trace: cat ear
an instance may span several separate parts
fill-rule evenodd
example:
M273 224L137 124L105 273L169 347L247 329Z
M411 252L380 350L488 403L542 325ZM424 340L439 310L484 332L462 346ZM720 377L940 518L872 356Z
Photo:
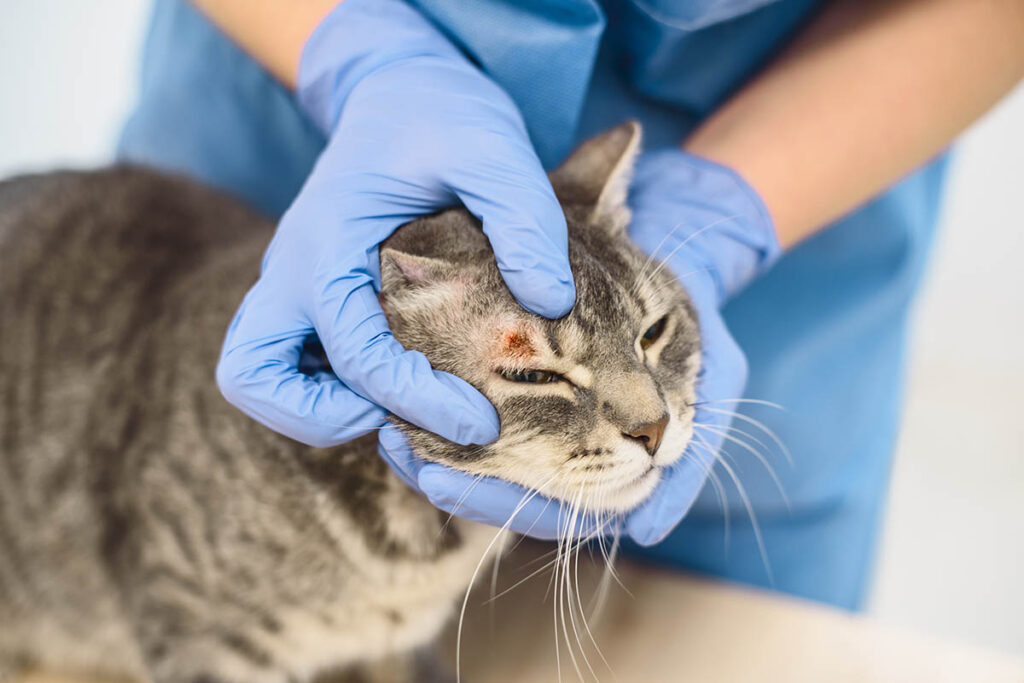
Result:
M443 260L415 255L384 247L380 252L382 292L391 292L409 288L427 286L433 284L454 281L458 275L453 265Z
M584 204L593 206L592 219L611 219L615 227L624 227L629 218L626 200L634 162L640 147L641 128L638 122L629 120L610 130L586 141L580 146L549 176L554 190L562 202L568 204Z

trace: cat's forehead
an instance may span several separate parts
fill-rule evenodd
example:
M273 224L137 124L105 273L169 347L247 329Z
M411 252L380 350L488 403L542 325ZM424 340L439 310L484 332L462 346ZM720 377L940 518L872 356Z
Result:
M582 357L603 356L622 345L631 346L638 328L649 314L649 302L645 301L644 292L637 285L644 259L630 244L603 236L587 235L585 226L576 229L570 222L569 247L576 292L576 302L571 311L563 318L552 320L536 319L548 345L556 352L569 357Z
M558 320L549 320L525 313L511 297L501 277L490 245L478 221L464 210L451 210L408 224L389 238L387 246L423 256L443 259L477 273L473 278L474 284L463 291L470 311L478 302L484 310L508 316L533 318L538 328L556 343L559 338L599 340L622 334L635 335L635 326L650 314L650 288L645 286L645 271L648 261L624 235L611 232L590 223L585 212L570 206L566 208L569 255L577 294L575 305L568 315Z
M635 246L623 236L608 234L591 226L570 223L569 230L570 259L577 289L577 304L580 309L605 318L607 313L645 314L646 300L642 286L643 272L648 262Z

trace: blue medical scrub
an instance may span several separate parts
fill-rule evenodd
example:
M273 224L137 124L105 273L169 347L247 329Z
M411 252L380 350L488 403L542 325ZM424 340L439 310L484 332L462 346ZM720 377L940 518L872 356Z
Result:
M849 608L858 608L865 596L899 420L904 375L907 316L932 241L945 163L942 158L912 174L878 198L788 253L767 276L729 303L724 315L750 360L749 396L786 406L786 413L755 404L740 404L740 412L769 426L792 452L792 467L778 454L771 458L790 501L788 508L763 467L740 447L727 447L759 521L771 572L766 569L743 503L727 479L725 508L708 485L685 521L659 546L629 552L653 561L776 589ZM522 110L536 148L547 166L556 165L577 141L631 116L644 122L647 147L676 144L773 56L818 8L820 0L510 0L416 0L419 7L511 94ZM302 115L289 93L182 0L158 0L145 51L140 102L123 133L120 152L124 158L186 173L228 190L273 215L280 215L295 196L325 140Z

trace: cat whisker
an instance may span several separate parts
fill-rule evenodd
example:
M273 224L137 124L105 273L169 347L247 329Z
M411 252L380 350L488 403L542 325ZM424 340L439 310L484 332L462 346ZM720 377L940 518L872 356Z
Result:
M533 528L543 515L547 508L551 504L553 499L549 497L545 497L545 503L540 513L522 535L522 538L516 544L513 549L518 546L522 539L528 537Z
M563 527L563 514L565 514L565 506L572 502L563 500L559 504L556 521L556 539L555 557L552 562L544 566L554 566L556 570L549 579L549 583L545 593L545 601L556 587L555 580L557 573L557 567L561 557L565 535ZM564 479L567 473L564 470L560 472L560 477ZM565 466L565 462L558 464L558 470ZM557 632L557 621L556 623L556 634Z
M794 467L794 461L791 453L782 440L775 432L762 422L739 412L722 410L723 409L705 407L704 410L715 413L729 415L733 417L756 427L766 434L775 444L783 454L790 466Z
M570 545L560 556L560 560L556 568L556 591L557 599L556 622L556 642L558 641L557 624L560 615L562 631L570 658L578 677L582 680L583 676L575 655L568 632L568 624L565 614L565 600L567 592L566 583L568 559L572 549L573 532L572 527L577 507L576 499L572 500L564 529L564 541Z
M487 601L489 605L489 632L492 638L495 631L495 617L494 600L497 589L497 585L500 568L502 553L497 553L492 566L492 571L490 585L490 599Z
M615 582L627 593L632 597L630 592L621 581L614 569L614 561L617 551L624 520L622 516L616 513L610 513L608 523L616 522L613 537L613 546L610 556L605 544L605 534L603 533L598 536L598 544L605 561L606 573L610 573ZM603 574L602 581L606 578ZM604 494L602 494L602 504Z
M762 405L783 411L788 412L787 408L777 403L761 399L739 398L725 398L723 399L706 400L687 404L692 406L701 405L706 405L724 403L744 403Z
M443 533L457 515L458 510L465 502L482 479L488 475L482 473L475 475L474 481L463 491L450 512L449 515L441 529L440 533ZM511 441L506 447L513 447L519 443L528 440L532 437L532 433L521 438L517 441ZM554 474L548 481L533 489L528 489L527 493L533 492L539 493L541 487L545 486L556 478ZM529 534L537 520L527 529L524 535L529 535ZM550 504L550 497L549 499L545 505Z
M723 536L723 547L727 550L729 546L730 536L730 514L724 487L720 479L714 471L714 465L719 455L704 444L695 442L691 442L695 448L700 448L712 458L711 464L706 464L699 458L694 457L693 459L706 473L713 486L723 514L724 531Z
M736 473L725 460L720 458L717 462L720 463L732 480L739 496L750 518L756 542L770 583L774 586L774 578L767 555L766 549L760 527L757 521L755 512L745 489L739 479ZM706 440L695 432L694 437L700 440L709 450L713 450Z
M470 484L460 495L445 521L442 525L438 533L438 539L445 533L455 517L457 517L457 512L465 502L479 483L486 475L482 474L478 474Z
M574 669L581 680L585 680L574 648L573 639L586 667L595 680L600 680L587 655L579 627L580 623L601 659L614 676L614 672L601 651L591 630L583 607L578 576L579 556L584 546L596 538L599 544L603 544L603 536L614 514L603 518L598 514L595 528L588 534L583 533L587 510L595 509L593 495L587 495L583 485L576 496L568 502L567 513L564 523L560 522L559 544L556 558L517 583L512 589L553 564L555 568L552 578L552 584L557 586L556 599L553 604L556 641L556 663L561 674L559 638L558 633L561 625L561 635L565 640ZM570 638L569 631L571 626L574 638ZM598 489L599 500L604 494ZM570 616L564 616L567 609ZM577 585L573 589L573 579ZM616 542L619 536L616 530Z
M723 429L730 433L734 433L739 434L749 439L759 446L764 449L765 454L774 454L774 452L769 444L765 442L756 435L748 431L738 427L734 424L728 425L713 425L718 428ZM784 456L786 456L785 450L780 448Z
M765 456L741 439L730 434L726 430L716 426L694 423L694 427L706 430L740 446L752 454L764 467L770 476L785 504L787 508L791 510L790 502L782 484L774 469L765 457Z
M577 543L572 553L566 555L563 572L565 603L568 608L570 625L583 663L595 679L599 678L593 668L586 653L580 633L576 617L577 608L574 604L574 597L577 604L579 591L578 576L578 560L582 543ZM573 512L573 519L570 525L570 531L575 538L577 534L577 523L581 528L584 520L580 514L580 510L585 490L585 485L581 485ZM572 649L572 643L567 641L567 647ZM578 671L581 681L584 680L582 673ZM574 573L570 573L570 565L573 565ZM573 584L574 576L576 585L574 590Z
M519 580L514 584L491 598L486 602L492 602L504 596L539 574L553 567L559 558L552 558L526 576ZM558 552L558 548L551 550L532 560L522 565L521 568L525 568L549 558ZM600 537L600 533L596 531L594 533L579 540L583 544Z
M630 290L631 295L636 293L636 287L656 257L658 253L672 235L676 233L679 229L685 225L685 221L680 221L664 236L648 256L641 268L634 282L634 288Z
M576 551L574 571L576 584L576 601L581 621L588 637L596 652L606 667L612 674L615 677L614 671L604 655L593 634L587 619L582 603L582 599L580 591L579 572L579 560L580 550ZM594 675L595 680L600 680L590 665L587 659L588 667ZM603 529L604 523L599 523L598 528Z
M621 534L621 525L614 531L611 549L607 549L602 541L600 545L605 565L600 582L590 605L592 619L598 619L603 612L613 578L622 589L632 596L622 583L614 569L614 563L617 557Z
M519 569L525 569L540 562L545 563L523 578L518 581L512 586L504 590L491 598L491 600L495 600L510 592L532 578L554 566L558 559L551 556L558 554L558 547L549 551L521 565ZM578 539L578 544L583 545L595 539L602 540L606 524L602 524L589 535ZM527 536L523 535L512 547L509 552L513 552Z
M598 644L589 620L596 618L605 602L612 578L625 589L614 570L613 563L618 550L621 526L617 524L611 554L605 549L604 535L610 524L619 518L615 515L589 511L604 509L593 505L606 495L602 488L587 491L588 483L581 485L559 514L559 536L554 558L501 592L497 592L498 559L492 570L490 596L486 602L491 605L493 620L493 602L553 565L552 584L557 587L554 608L554 621L556 637L556 661L561 676L561 654L560 641L564 640L573 668L580 680L601 680L586 650L592 646L609 672L614 672ZM597 593L586 609L583 603L579 578L579 554L595 538L598 542L606 564ZM557 471L543 483L526 493L508 520L485 551L471 578L470 587L474 584L481 568L501 534L505 532L529 501L540 495L540 490L570 472ZM460 613L456 649L457 662L461 662L461 636L469 594L467 590ZM544 560L542 555L524 566ZM473 486L481 479L479 474Z
M557 551L554 568L545 597L553 588L555 592L552 599L553 617L553 631L556 659L556 668L559 683L561 683L561 656L559 643L560 643L558 632L559 622L560 587L558 583L558 572L560 565L563 549L563 539L564 535L561 528L561 508L558 522L559 526L559 530L557 542Z
M546 559L549 558L556 553L556 549L551 550L526 562L519 566L519 569L525 569ZM522 542L528 538L528 534L523 534L510 549L510 554L516 550ZM550 566L549 562L544 568Z
M639 285L647 271L656 258L658 253L672 235L685 225L686 221L680 221L662 238L654 249L647 258L634 281L634 287L630 292L635 294ZM743 213L719 219L707 225L696 231L689 236L668 255L665 259L661 259L662 264L675 253L683 245L689 240L701 232L721 223L730 220L743 217Z
M650 274L645 277L644 283L651 282L675 254L687 244L701 234L719 225L728 221L743 217L743 213L724 217L713 222L690 234L665 257L660 259L660 263Z
M730 539L730 512L724 487L720 479L712 467L709 473L709 478L716 492L716 497L720 504L723 516L723 523L724 527L723 534L723 547L727 555Z
M513 511L506 522L498 531L485 549L472 574L462 602L457 630L456 645L456 683L461 683L461 655L462 633L465 615L470 593L482 566L497 541L507 532L515 518L537 493L536 489L534 492L524 496L520 502ZM545 486L553 477L539 486Z
M539 574L551 568L558 559L552 559L525 577L519 580L514 584L491 597L487 602L493 602L509 593ZM539 559L550 556L556 552L554 549L553 551L546 553L540 558L536 558L533 562L535 562Z
M700 273L711 272L712 268L708 267L700 268L676 275L676 280L681 281L686 278ZM667 290L670 290L676 287L676 283L672 281L666 281L651 291L657 296L659 296Z

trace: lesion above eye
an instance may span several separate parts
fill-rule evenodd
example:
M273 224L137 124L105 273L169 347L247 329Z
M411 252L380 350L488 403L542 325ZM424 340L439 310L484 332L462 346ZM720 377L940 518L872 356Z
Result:
M642 350L646 350L661 338L664 333L667 326L668 318L667 314L660 318L648 328L641 336L639 342Z
M498 374L508 381L520 383L541 384L552 383L564 380L564 377L558 373L552 371L539 369L513 370L502 369L498 371Z

